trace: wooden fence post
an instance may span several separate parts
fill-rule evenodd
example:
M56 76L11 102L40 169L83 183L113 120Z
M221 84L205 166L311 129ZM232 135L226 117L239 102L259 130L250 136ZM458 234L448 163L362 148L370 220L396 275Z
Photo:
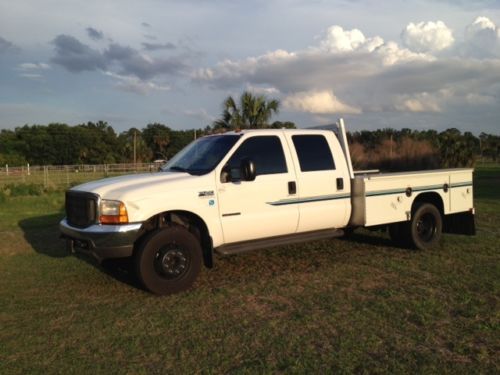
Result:
M43 167L44 173L44 187L47 188L48 186L48 167L46 166Z

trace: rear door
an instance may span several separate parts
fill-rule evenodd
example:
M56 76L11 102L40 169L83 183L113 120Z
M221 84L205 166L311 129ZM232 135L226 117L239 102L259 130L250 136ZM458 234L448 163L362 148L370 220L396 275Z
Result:
M222 167L217 172L219 210L225 243L231 243L295 233L298 225L298 207L294 205L278 205L274 203L296 196L291 182L295 182L295 174L292 160L286 146L286 140L283 135L276 133L272 135L257 135L246 138L228 158L222 165L224 169L229 168L232 172L232 181L224 182ZM242 181L238 179L237 172L241 162L245 158L252 160L256 167L256 177L254 181Z
M350 212L350 181L347 175L347 168L337 140L334 136L327 138L324 133L313 134L299 134L287 133L287 139L291 147L297 176L298 196L296 200L299 210L300 218L297 232L304 232L330 228L341 228L347 224ZM338 150L332 154L332 150Z

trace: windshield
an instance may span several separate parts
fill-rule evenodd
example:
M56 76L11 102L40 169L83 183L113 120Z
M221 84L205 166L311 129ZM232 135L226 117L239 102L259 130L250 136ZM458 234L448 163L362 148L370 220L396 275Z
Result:
M220 135L216 136L211 136L200 138L188 145L178 153L166 164L160 169L163 171L175 171L186 172L190 174L199 175L205 174L213 170L240 137L240 135Z

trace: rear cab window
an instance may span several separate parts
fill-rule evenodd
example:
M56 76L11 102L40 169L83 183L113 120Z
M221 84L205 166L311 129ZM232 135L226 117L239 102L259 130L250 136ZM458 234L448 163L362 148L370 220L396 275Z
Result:
M298 158L301 172L323 171L328 170L335 170L335 165L329 144L323 135L318 135L313 134L309 135L293 135L292 139Z

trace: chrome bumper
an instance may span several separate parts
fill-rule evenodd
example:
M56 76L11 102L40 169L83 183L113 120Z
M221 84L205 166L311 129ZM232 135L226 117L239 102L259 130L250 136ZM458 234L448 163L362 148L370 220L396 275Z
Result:
M109 258L118 258L131 256L133 252L134 243L138 237L142 223L137 223L122 225L92 225L86 228L79 228L69 225L66 219L62 219L59 226L62 238L66 238L66 245L68 250L72 252L81 252L93 256L99 261Z

